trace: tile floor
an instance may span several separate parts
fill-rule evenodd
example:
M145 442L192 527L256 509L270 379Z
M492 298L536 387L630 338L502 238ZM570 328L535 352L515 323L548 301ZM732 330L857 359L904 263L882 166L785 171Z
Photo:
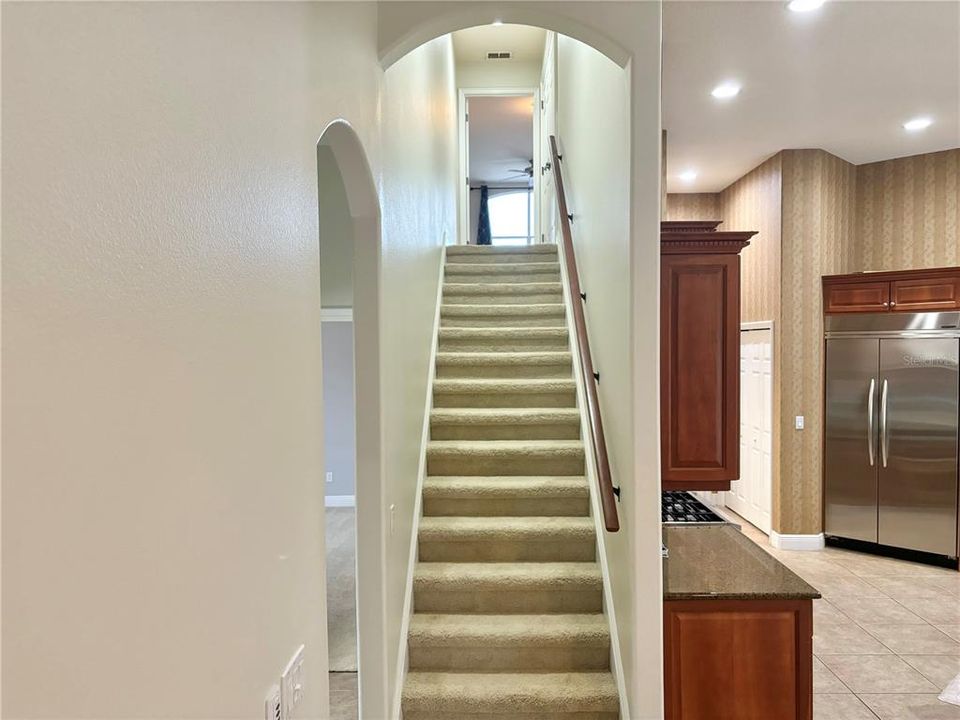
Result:
M358 699L357 672L331 672L329 676L330 694L330 720L358 720Z
M940 702L936 697L960 671L960 572L834 548L816 552L792 552L773 549L764 534L743 520L743 532L822 592L823 598L814 602L814 720L960 720L960 707Z

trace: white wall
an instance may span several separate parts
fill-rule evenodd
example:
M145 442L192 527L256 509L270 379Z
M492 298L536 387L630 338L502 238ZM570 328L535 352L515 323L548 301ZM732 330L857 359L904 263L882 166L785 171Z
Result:
M480 62L457 62L456 67L456 80L458 88L529 88L538 86L540 77L540 62L512 61L482 61Z
M318 187L321 289L321 300L323 308L348 308L353 306L353 226L347 193L332 148L320 145L317 150L318 156Z
M456 216L456 99L452 42L447 35L416 49L387 70L384 76L383 119L384 178L382 192L384 252L382 256L381 365L385 387L382 398L385 427L383 460L386 507L394 506L393 534L386 537L388 678L391 698L395 695L399 681L397 659L401 641L401 625L409 565L432 335L437 296L442 243L454 243Z
M326 715L320 307L316 141L329 121L343 116L355 127L382 182L385 202L382 281L385 493L398 508L397 535L389 541L391 665L397 643L403 546L407 544L426 375L427 337L443 226L452 237L452 60L443 40L384 75L376 59L377 9L369 3L27 3L3 7L3 382L3 717L262 718L264 693L299 643L307 645L305 718ZM380 143L379 113L392 122Z

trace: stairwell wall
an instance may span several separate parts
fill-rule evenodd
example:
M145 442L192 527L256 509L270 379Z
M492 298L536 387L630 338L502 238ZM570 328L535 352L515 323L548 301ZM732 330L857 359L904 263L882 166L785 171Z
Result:
M457 116L454 60L451 39L448 34L419 47L390 67L384 74L383 111L383 254L381 258L381 363L384 387L382 395L384 426L383 472L386 579L386 630L388 698L394 698L402 673L397 664L410 559L425 403L443 243L453 243L456 236Z
M614 482L621 487L624 500L618 504L622 530L604 536L627 700L631 719L661 717L659 704L660 666L659 621L662 601L659 583L659 522L644 509L654 510L660 486L655 462L650 462L650 473L636 473L637 465L657 457L657 449L640 446L634 441L637 424L632 389L649 381L656 389L656 358L639 357L634 353L635 325L640 308L657 308L656 293L643 306L634 306L632 259L638 251L652 274L646 287L655 291L658 248L654 235L645 246L632 236L631 219L637 212L631 192L631 101L632 73L582 42L560 34L557 46L557 121L564 177L573 224L574 245L582 286L587 295L585 311L595 369L600 373L599 396ZM659 211L657 147L649 168L651 178L634 178L634 183L650 181L649 195L656 219ZM652 421L652 437L657 437L655 400L642 422ZM656 349L655 318L650 327L649 347Z

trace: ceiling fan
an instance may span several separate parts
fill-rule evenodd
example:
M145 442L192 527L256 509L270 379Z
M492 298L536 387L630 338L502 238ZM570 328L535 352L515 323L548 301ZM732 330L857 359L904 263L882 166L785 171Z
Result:
M514 173L516 174L506 179L509 180L519 179L525 176L529 179L532 180L534 174L533 159L530 158L526 167L522 169L514 168L509 169L508 172Z

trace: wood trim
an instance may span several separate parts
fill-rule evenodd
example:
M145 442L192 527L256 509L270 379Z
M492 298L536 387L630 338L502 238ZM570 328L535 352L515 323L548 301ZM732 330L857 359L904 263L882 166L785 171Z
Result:
M884 280L895 280L924 277L937 277L952 276L960 274L960 267L939 267L937 268L930 268L906 270L870 272L861 272L823 276L823 283L866 282Z
M551 165L555 180L555 187L559 213L566 271L570 294L573 303L574 321L582 373L587 392L587 408L590 419L592 443L596 466L599 491L605 526L607 532L617 532L620 526L616 504L616 499L600 410L596 378L593 365L583 306L583 300L572 237L572 232L561 167L561 158L558 150L556 136L550 135L549 140L551 155Z

